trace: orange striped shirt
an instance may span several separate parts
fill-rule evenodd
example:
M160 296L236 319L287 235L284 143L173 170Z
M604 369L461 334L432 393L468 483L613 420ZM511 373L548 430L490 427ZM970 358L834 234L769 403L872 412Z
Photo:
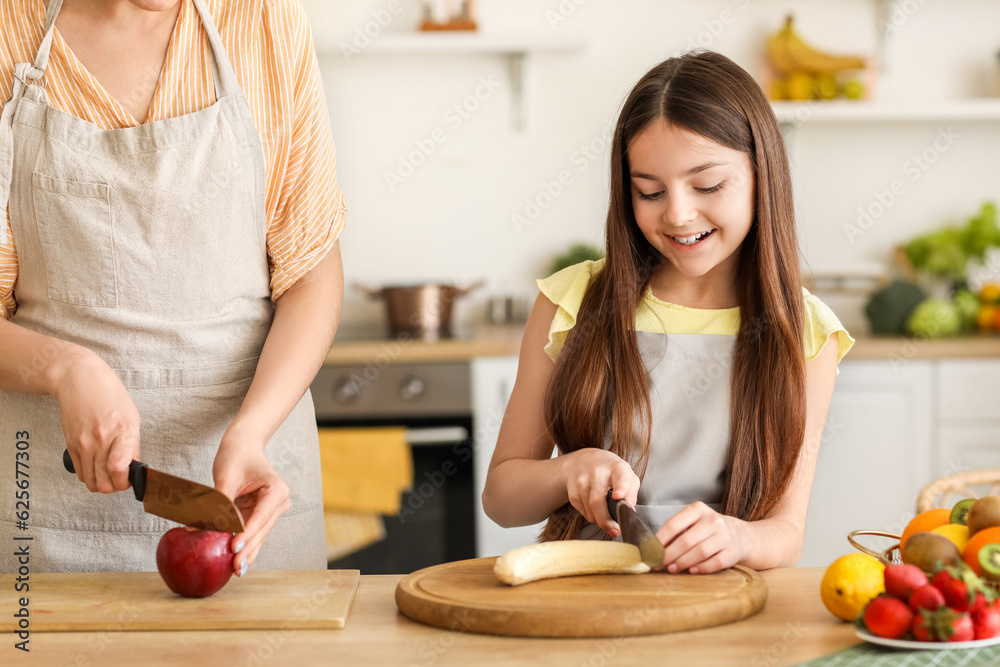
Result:
M318 263L333 246L343 228L345 208L337 182L335 151L327 107L308 20L298 0L206 0L250 107L264 147L266 166L266 193L267 245L273 301ZM201 110L216 102L208 38L192 0L182 0L147 121L160 120ZM78 61L56 28L44 82L50 103L56 108L107 129L120 129L140 124ZM33 62L44 33L44 0L0 0L0 101L11 97L14 63ZM16 310L15 286L18 270L16 239L9 231L7 245L0 245L0 314L8 319Z

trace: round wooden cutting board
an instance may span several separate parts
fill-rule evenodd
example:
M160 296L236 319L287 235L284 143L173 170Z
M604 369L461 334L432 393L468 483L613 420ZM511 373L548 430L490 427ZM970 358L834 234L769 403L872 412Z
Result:
M516 636L591 637L665 633L719 625L749 617L763 608L768 595L766 583L758 573L740 566L710 575L697 575L661 573L575 576L537 581L513 587L500 582L493 573L495 558L480 558L443 564L423 569L406 576L397 587L395 597L399 610L413 620L451 630Z

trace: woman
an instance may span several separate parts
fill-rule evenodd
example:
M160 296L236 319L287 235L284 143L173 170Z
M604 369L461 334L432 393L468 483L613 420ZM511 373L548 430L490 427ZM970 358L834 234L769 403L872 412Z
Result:
M7 466L14 467L15 441L28 442L30 513L27 530L17 528L13 473L3 479L0 539L31 535L31 571L154 570L157 539L174 524L143 512L128 489L127 466L135 458L166 472L212 485L236 501L247 527L231 541L234 571L241 576L249 568L326 568L317 433L308 387L329 348L338 321L343 281L337 238L344 224L329 122L307 20L296 0L3 0L0 6L0 95L7 99L0 124L0 201L8 202L8 224L0 226L0 423ZM63 447L69 450L81 484L62 468ZM2 572L16 569L9 553L0 562Z

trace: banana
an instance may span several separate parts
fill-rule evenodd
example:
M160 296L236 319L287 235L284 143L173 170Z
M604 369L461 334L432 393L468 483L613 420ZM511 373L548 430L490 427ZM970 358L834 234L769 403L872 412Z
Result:
M647 572L651 569L642 562L639 550L635 545L620 542L581 540L565 540L528 545L513 550L499 557L494 564L494 573L501 582L514 586L542 579L578 575L609 573L638 574Z
M861 69L866 68L866 59L859 57L830 55L816 49L806 43L794 30L792 15L788 15L784 27L770 37L767 44L767 52L771 65L777 72L787 75L798 73L818 74Z

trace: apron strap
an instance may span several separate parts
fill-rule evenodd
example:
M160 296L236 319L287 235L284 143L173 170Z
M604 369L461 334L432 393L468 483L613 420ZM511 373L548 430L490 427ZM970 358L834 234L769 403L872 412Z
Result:
M52 43L56 19L64 0L49 0L46 12L45 33L41 44L37 52L33 69L38 71L33 71L31 78L36 80L41 78L47 65Z
M34 63L17 63L14 68L11 98L5 102L0 120L0 211L2 215L0 222L0 245L5 245L9 242L7 209L12 178L14 150L13 127L14 114L19 100L26 91L28 86L41 79L44 74L49 56L54 33L55 21L64 0L50 0L46 10L45 31L42 41L38 49Z
M242 92L236 75L217 29L213 18L207 7L204 0L192 0L201 18L202 23L210 42L212 54L212 65L215 90L217 99Z

